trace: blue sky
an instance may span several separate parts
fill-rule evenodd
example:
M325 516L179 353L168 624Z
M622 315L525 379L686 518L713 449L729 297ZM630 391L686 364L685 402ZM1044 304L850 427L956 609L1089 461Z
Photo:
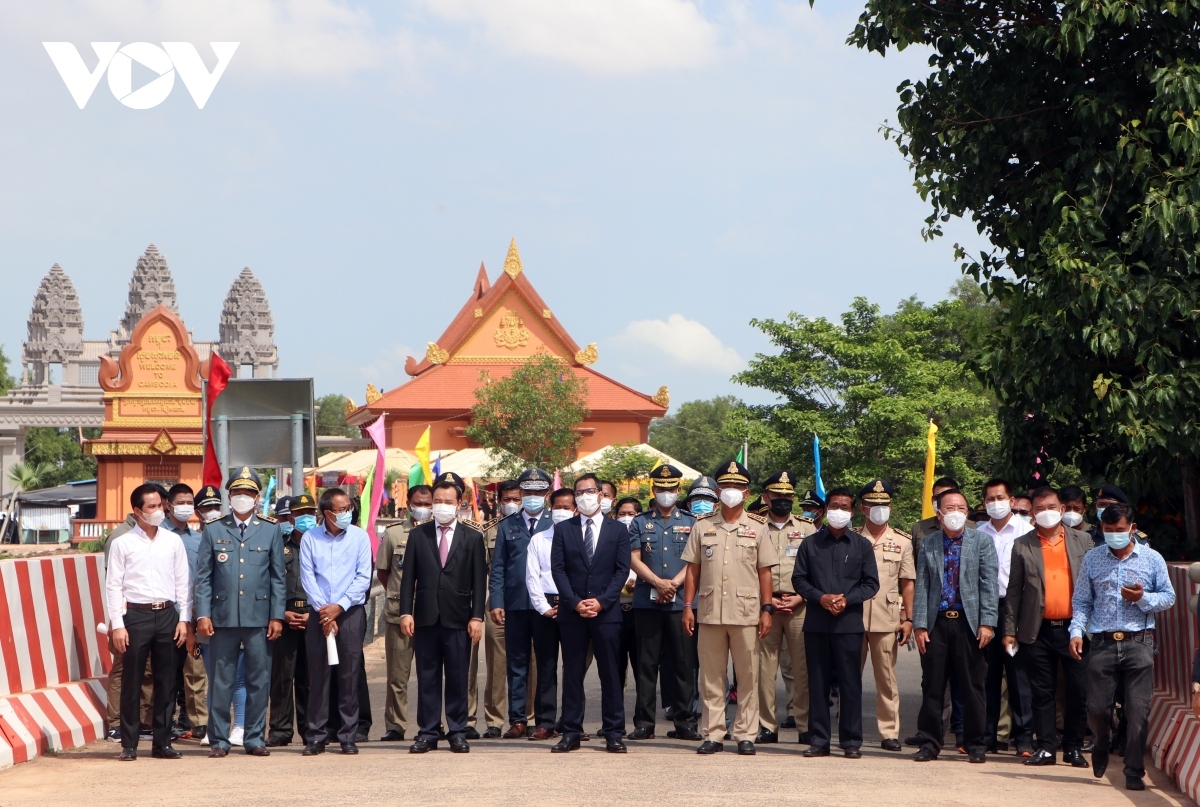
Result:
M319 393L340 392L361 401L367 381L388 389L404 381L403 360L437 337L466 298L481 260L494 278L515 235L529 277L579 343L599 343L598 369L649 393L667 383L674 402L729 393L765 400L728 379L767 343L748 320L788 314L835 317L859 294L890 309L902 298L941 299L958 276L953 243L981 244L971 225L953 221L939 241L920 240L925 208L900 155L877 129L895 116L897 83L926 74L925 54L911 50L882 59L843 44L862 6L852 2L744 2L721 0L420 0L387 3L242 0L39 0L0 8L0 151L0 284L5 302L0 343L17 360L37 282L54 262L61 263L80 291L88 338L103 338L119 321L135 260L154 241L173 268L183 318L198 339L215 339L223 296L243 266L251 267L265 287L273 309L283 376L314 376ZM202 111L178 82L165 102L149 111L124 108L102 81L84 110L77 109L41 42L69 40L94 67L90 41L192 41L210 69L216 61L208 42L235 41L241 45Z

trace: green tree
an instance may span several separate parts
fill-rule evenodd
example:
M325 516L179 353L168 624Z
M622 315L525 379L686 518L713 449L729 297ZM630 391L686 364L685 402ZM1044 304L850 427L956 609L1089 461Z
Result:
M596 474L599 478L616 483L633 481L640 478L644 480L659 461L659 457L651 453L637 448L631 444L610 446L601 452L599 458L584 464L584 471Z
M577 428L588 414L586 381L549 354L538 354L514 369L510 376L482 384L476 391L476 404L472 410L472 422L466 431L468 439L491 451L493 475L512 476L532 465L548 470L565 467L576 459L580 437Z
M97 464L95 458L83 454L80 438L87 439L99 437L102 430L93 428L85 429L41 427L29 429L26 436L24 461L27 466L47 468L47 472L41 476L39 487L51 487L71 482L97 478Z
M3 346L0 346L0 395L6 394L10 390L14 388L18 385L17 379L10 375L9 368L10 361L4 351Z
M315 435L347 437L360 437L360 429L345 423L345 413L347 398L339 394L328 394L319 398L314 402L316 411ZM317 456L323 456L332 450L327 448L320 448Z
M939 425L939 473L954 475L971 494L990 473L997 457L998 431L995 399L965 366L971 350L967 336L990 316L990 308L977 300L952 299L927 306L913 298L902 302L895 314L882 316L879 307L857 297L839 324L791 313L786 321L752 320L780 350L776 355L755 355L747 370L735 376L735 381L775 393L783 399L776 406L746 407L747 421L757 420L769 433L758 438L768 453L775 452L779 463L805 479L813 479L812 438L819 434L822 446L823 479L827 487L843 485L854 490L876 476L889 480L896 488L893 506L897 525L908 524L919 515L928 424L931 418Z
M30 491L52 486L46 482L51 476L54 470L52 466L46 463L32 464L25 462L19 462L12 465L9 471L9 479L19 491Z
M656 448L706 475L711 475L718 465L736 455L741 446L745 430L742 401L734 396L721 396L712 399L691 401L681 404L676 412L651 422L649 429L649 444Z
M998 394L1004 447L1010 472L1028 479L1040 454L1041 470L1072 462L1089 481L1114 480L1139 497L1184 499L1191 541L1174 552L1196 552L1200 502L1197 467L1200 445L1200 271L1196 271L1200 224L1200 38L1196 36L1197 0L1100 0L1091 3L1007 4L979 1L918 3L911 0L869 0L850 42L880 53L914 44L933 47L930 75L900 84L897 143L914 172L917 189L930 204L929 234L951 216L970 216L994 249L964 259L964 268L1001 304L997 325L987 333L976 369Z

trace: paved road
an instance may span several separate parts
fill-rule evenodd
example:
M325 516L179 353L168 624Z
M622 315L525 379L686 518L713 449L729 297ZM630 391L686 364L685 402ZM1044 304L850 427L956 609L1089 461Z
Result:
M625 756L605 755L595 741L567 757L549 754L549 744L501 740L474 742L470 756L453 755L443 750L420 757L407 755L405 745L364 744L358 758L331 753L315 758L301 758L299 745L277 750L266 760L235 753L223 760L208 760L196 742L177 743L185 758L174 763L149 759L147 747L138 763L116 763L117 745L105 742L0 771L0 805L251 805L255 807L340 804L369 805L424 804L599 806L744 804L843 805L919 803L924 806L964 804L979 807L1086 802L1087 807L1194 805L1156 771L1149 789L1137 795L1125 792L1118 759L1105 780L1095 780L1089 771L1062 767L1031 771L1010 755L993 756L985 766L970 765L957 754L924 765L879 749L872 719L865 723L868 739L863 760L803 759L794 741L763 747L754 759L727 754L705 759L694 754L694 744L663 740L634 744ZM915 725L920 670L915 653L902 652L900 663L904 733ZM382 642L368 647L368 667L375 707L374 737L381 733ZM593 674L589 681L589 702L598 705L598 685ZM868 714L874 714L872 691L865 696Z

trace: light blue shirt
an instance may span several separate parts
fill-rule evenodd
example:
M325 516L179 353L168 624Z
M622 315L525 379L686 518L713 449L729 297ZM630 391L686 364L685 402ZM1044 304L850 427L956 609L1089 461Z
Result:
M189 569L189 578L191 582L191 590L194 599L198 556L202 535L188 525L180 528L168 518L163 521L162 526L178 535L183 543L186 551Z
M1106 545L1090 550L1084 557L1072 600L1073 617L1069 629L1071 638L1081 637L1085 632L1098 633L1119 631L1136 632L1155 628L1154 613L1168 609L1174 604L1176 595L1170 580L1166 563L1158 552L1135 541L1132 552L1124 559L1118 559ZM1134 602L1127 601L1120 594L1121 586L1141 583L1144 592L1142 598Z
M317 609L336 602L345 611L354 606L364 604L370 588L372 572L371 543L367 532L353 524L337 536L330 535L322 524L305 533L300 543L300 579L310 606Z

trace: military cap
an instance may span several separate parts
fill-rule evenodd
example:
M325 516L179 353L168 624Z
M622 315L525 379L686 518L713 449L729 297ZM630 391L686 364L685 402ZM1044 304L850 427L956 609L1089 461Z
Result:
M770 493L787 496L791 496L795 494L795 479L794 475L787 471L780 471L767 479L764 485L764 489Z
M716 470L714 475L717 483L749 484L750 480L748 471L742 464L735 461L731 461Z
M282 496L277 499L274 509L274 515L278 517L290 515L291 511L290 506L291 497L287 496Z
M435 484L441 484L447 482L452 483L458 489L460 496L465 489L465 484L461 476L451 471L442 472L435 480Z
M211 485L205 485L197 494L195 498L195 508L202 508L221 505L222 501L220 493L217 488Z
M663 464L649 473L651 482L654 487L667 488L676 488L681 486L682 472L675 466L668 464Z
M801 501L801 506L810 507L817 509L825 508L825 502L812 490L806 490Z
M893 490L891 484L881 479L875 479L865 485L859 492L859 500L864 503L872 505L886 505L890 504Z
M719 493L716 481L710 477L703 476L695 480L689 488L687 496L689 500L695 497L709 498L716 502L719 498Z
M247 489L252 490L256 493L260 492L262 487L260 475L253 469L247 466L243 466L239 470L232 474L226 484L226 490L231 491L238 489Z
M517 479L520 490L525 491L529 491L537 493L548 491L551 487L552 479L545 471L537 468L529 468L522 472Z
M294 515L302 512L315 512L317 507L316 503L313 497L307 493L303 493L289 498L289 515Z
M1114 485L1105 484L1100 486L1096 493L1096 499L1111 499L1123 504L1129 505L1130 503L1126 495L1122 489Z

